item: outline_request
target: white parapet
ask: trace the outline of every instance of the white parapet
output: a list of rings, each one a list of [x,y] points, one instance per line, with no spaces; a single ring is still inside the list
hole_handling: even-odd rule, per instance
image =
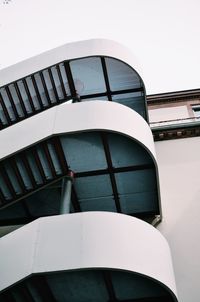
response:
[[[86,131],[109,131],[125,135],[141,144],[151,155],[154,160],[155,158],[155,148],[152,134],[148,124],[146,122],[137,112],[121,104],[103,101],[93,101],[91,102],[86,102],[70,104],[66,103],[52,108],[3,130],[0,133],[0,141],[2,142],[0,152],[0,160],[28,147],[53,135],[68,133],[76,133]]]
[[[7,235],[0,240],[0,291],[33,274],[42,273],[58,272],[85,269],[109,269],[126,271],[144,276],[153,280],[167,289],[176,300],[176,289],[170,252],[168,245],[164,237],[154,228],[150,225],[136,218],[121,214],[102,212],[87,212],[83,213],[67,214],[64,215],[40,218],[29,224]]]
[[[43,53],[1,70],[0,71],[0,86],[3,86],[9,83],[29,75],[53,65],[61,62],[67,60],[75,59],[92,56],[106,56],[116,58],[122,61],[131,66],[141,75],[141,71],[137,60],[131,51],[119,43],[111,40],[103,39],[91,39],[91,40],[69,43],[66,44]]]

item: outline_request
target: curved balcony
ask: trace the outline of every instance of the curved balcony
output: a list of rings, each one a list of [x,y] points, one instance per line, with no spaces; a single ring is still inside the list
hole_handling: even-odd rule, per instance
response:
[[[89,40],[76,43],[68,44],[19,63],[13,66],[0,71],[0,129],[5,128],[45,110],[62,103],[72,100],[75,102],[98,100],[111,101],[121,103],[135,110],[148,121],[148,117],[146,105],[144,83],[136,70],[140,70],[136,61],[126,48],[117,43],[107,40]]]
[[[60,105],[1,131],[0,140],[4,143],[0,151],[0,185],[1,201],[0,224],[4,225],[26,223],[42,216],[54,215],[59,213],[61,179],[65,177],[69,169],[75,171],[75,181],[73,185],[71,212],[100,210],[123,213],[147,219],[153,219],[156,215],[160,215],[159,190],[154,146],[151,132],[148,125],[141,116],[129,108],[117,103],[92,101],[92,102]]]
[[[136,218],[114,213],[96,212],[80,213],[41,218],[17,230],[1,239],[0,244],[0,259],[4,259],[0,272],[0,301],[57,301],[63,302],[68,301],[73,302],[82,301],[122,301],[145,302],[149,301],[160,302],[173,302],[177,301],[171,258],[167,242],[161,234],[150,225]]]

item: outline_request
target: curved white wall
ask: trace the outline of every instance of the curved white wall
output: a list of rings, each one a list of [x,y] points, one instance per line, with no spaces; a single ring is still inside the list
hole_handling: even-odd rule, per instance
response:
[[[11,233],[0,240],[0,257],[1,261],[0,280],[0,291],[33,273],[40,273],[89,268],[105,268],[125,270],[141,274],[151,278],[163,284],[176,295],[176,290],[170,252],[167,242],[161,234],[154,228],[150,225],[138,219],[126,215],[106,212],[87,212],[83,213],[68,214],[37,219],[33,222]]]
[[[142,144],[150,153],[155,160],[155,151],[152,133],[146,121],[137,113],[133,110],[121,104],[103,101],[94,101],[92,102],[87,102],[70,104],[66,103],[52,108],[14,125],[1,131],[0,132],[0,141],[2,142],[0,152],[0,160],[15,153],[52,135],[67,133],[79,132],[96,130],[117,132],[126,135]]]
[[[137,71],[141,74],[141,72],[137,61],[132,54],[127,48],[120,44],[116,42],[110,40],[102,39],[92,39],[84,41],[66,44],[49,51],[43,53],[39,55],[23,61],[12,66],[1,70],[0,73],[0,86],[2,86],[31,74],[38,71],[61,62],[67,60],[86,57],[91,56],[107,56],[116,58],[123,61],[133,67]]]

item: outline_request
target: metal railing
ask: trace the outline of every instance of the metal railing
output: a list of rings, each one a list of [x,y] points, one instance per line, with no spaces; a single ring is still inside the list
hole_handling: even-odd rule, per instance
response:
[[[191,117],[187,118],[184,118],[168,120],[161,121],[155,122],[150,122],[150,126],[152,129],[160,127],[170,126],[175,125],[188,124],[195,123],[199,124],[200,122],[200,117]]]

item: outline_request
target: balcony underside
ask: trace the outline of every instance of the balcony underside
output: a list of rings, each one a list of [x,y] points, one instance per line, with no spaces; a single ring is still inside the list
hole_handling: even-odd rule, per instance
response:
[[[124,213],[146,219],[152,218],[160,214],[159,201],[159,191],[157,179],[156,165],[149,142],[153,138],[142,118],[134,112],[120,105],[94,102],[92,103],[64,105],[60,108],[64,117],[60,119],[58,114],[58,133],[62,130],[63,134],[55,134],[49,138],[49,132],[45,134],[48,138],[40,137],[39,142],[34,141],[45,121],[49,122],[43,112],[39,120],[33,121],[25,121],[25,125],[14,126],[1,132],[2,136],[6,130],[5,136],[11,144],[15,138],[16,128],[20,126],[19,133],[23,127],[31,130],[31,137],[24,136],[18,137],[17,144],[10,147],[14,154],[3,159],[0,163],[0,176],[1,202],[0,225],[23,224],[29,222],[39,217],[59,214],[61,191],[61,181],[71,169],[75,172],[75,180],[73,184],[71,212],[91,211],[98,210]],[[126,115],[127,130],[124,124],[119,126],[117,112],[121,116]],[[101,109],[110,109],[109,115],[102,118]],[[74,124],[70,123],[71,131],[69,131],[66,121],[69,116]],[[81,133],[77,128],[78,122],[80,129],[82,124],[87,123],[87,130],[84,125]],[[129,117],[130,113],[130,122],[134,129],[133,134],[129,130]],[[88,116],[89,110],[93,116],[90,123]],[[9,153],[9,142],[6,150],[1,151]],[[83,115],[82,122],[79,119],[79,113]],[[87,118],[84,119],[84,112],[87,112]],[[20,148],[25,147],[22,151],[14,148]],[[71,116],[64,113],[68,113],[71,112]],[[56,129],[56,122],[53,123]],[[94,120],[96,125],[94,130]]]
[[[95,269],[91,270],[80,270],[60,273],[56,273],[45,275],[35,275],[10,288],[0,295],[1,302],[13,301],[11,302],[43,302],[91,302],[140,302],[173,302],[175,301],[173,297],[166,289],[156,282],[143,276],[126,272],[115,270],[100,270]]]
[[[14,301],[18,302],[25,301],[33,301],[37,302],[44,301],[66,301],[75,302],[102,301],[165,302],[176,302],[176,292],[170,254],[166,241],[158,231],[146,223],[138,219],[119,214],[98,212],[89,213],[69,214],[39,219],[25,226],[2,238],[0,244],[0,257],[5,259],[0,272],[0,295],[1,301]]]

